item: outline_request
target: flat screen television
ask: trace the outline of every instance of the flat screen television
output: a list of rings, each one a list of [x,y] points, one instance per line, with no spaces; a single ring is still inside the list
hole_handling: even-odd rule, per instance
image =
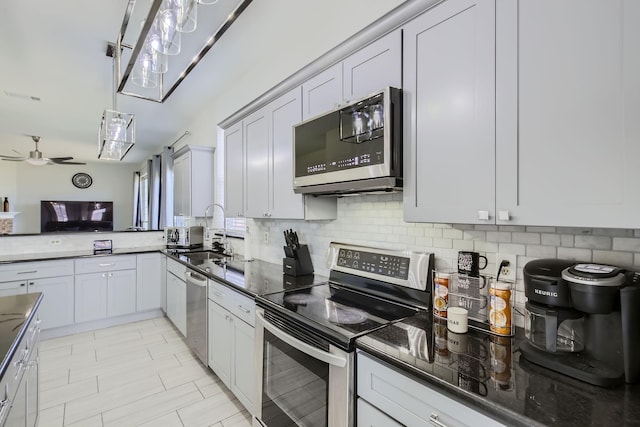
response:
[[[80,231],[113,231],[113,202],[109,201],[41,201],[41,232]]]

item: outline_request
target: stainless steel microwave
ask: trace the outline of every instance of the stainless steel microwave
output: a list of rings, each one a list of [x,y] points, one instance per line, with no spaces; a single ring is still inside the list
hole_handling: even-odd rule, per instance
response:
[[[402,93],[400,89],[388,87],[380,92],[305,121],[294,127],[294,192],[299,193],[322,195],[341,195],[376,192],[389,192],[402,190]]]

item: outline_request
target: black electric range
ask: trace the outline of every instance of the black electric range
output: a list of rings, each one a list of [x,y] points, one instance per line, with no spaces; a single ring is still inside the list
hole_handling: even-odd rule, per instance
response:
[[[354,351],[356,338],[417,313],[430,307],[431,274],[434,254],[405,251],[393,251],[335,243],[331,243],[328,258],[331,267],[329,281],[304,288],[288,290],[260,296],[256,300],[258,306],[265,309],[265,314],[270,317],[272,322],[278,322],[278,316],[312,334],[316,334],[343,350]]]

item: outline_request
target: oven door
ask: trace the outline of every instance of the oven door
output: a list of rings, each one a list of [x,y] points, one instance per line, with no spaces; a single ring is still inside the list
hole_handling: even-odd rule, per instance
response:
[[[316,427],[353,427],[354,402],[353,389],[353,353],[348,353],[330,344],[322,338],[310,334],[281,315],[259,308],[256,311],[256,371],[257,375],[255,427],[280,427],[293,426]]]

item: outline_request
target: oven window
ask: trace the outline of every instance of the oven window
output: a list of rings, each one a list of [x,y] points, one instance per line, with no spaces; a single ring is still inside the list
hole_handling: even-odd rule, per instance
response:
[[[264,337],[263,384],[262,409],[262,421],[269,427],[287,427],[291,426],[314,427],[328,427],[328,404],[329,364],[319,361],[289,345],[265,330]]]

